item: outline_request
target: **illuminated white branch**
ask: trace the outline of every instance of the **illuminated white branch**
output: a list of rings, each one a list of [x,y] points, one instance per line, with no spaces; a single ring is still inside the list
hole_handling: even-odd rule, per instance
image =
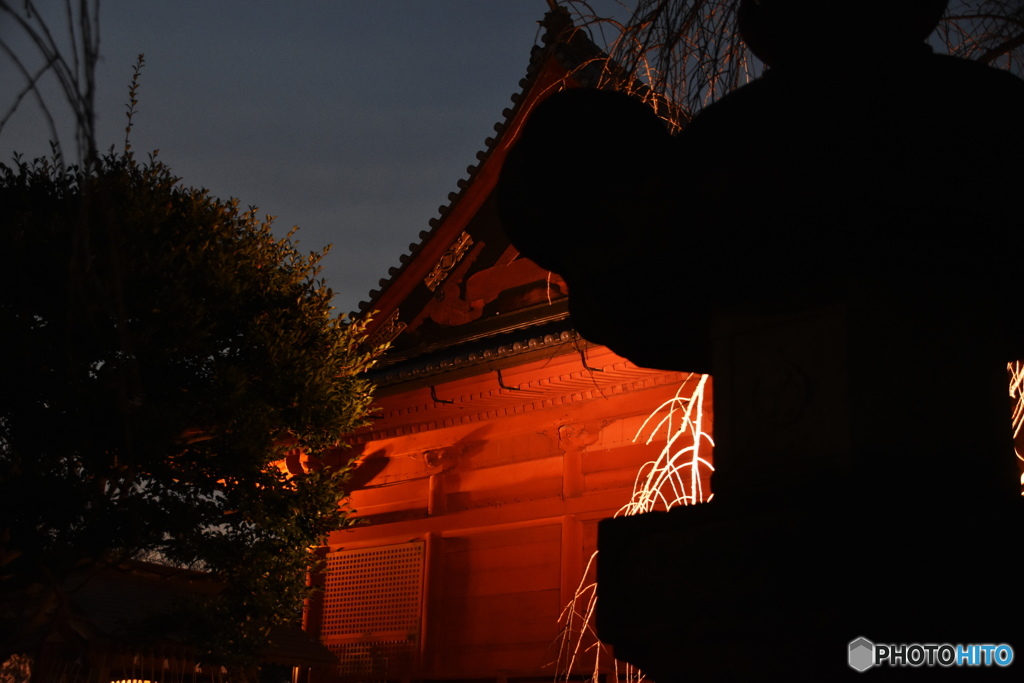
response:
[[[1024,425],[1024,361],[1015,361],[1007,364],[1009,379],[1009,396],[1013,400],[1012,417],[1012,430],[1014,441],[1015,453],[1019,461],[1024,462],[1024,456],[1017,444],[1017,440]],[[1024,487],[1024,472],[1021,476],[1021,483]]]
[[[704,403],[710,380],[709,376],[690,374],[672,398],[662,404],[644,421],[633,440],[649,445],[659,438],[665,438],[665,444],[655,459],[644,464],[637,473],[631,498],[614,516],[627,516],[709,501],[712,495],[702,484],[702,475],[713,471],[710,455],[714,444],[704,410]],[[563,625],[557,667],[557,677],[569,680],[575,668],[584,656],[593,652],[593,668],[589,679],[595,683],[599,680],[602,663],[610,661],[615,679],[635,683],[644,679],[643,672],[630,665],[620,663],[598,639],[593,625],[597,600],[596,583],[589,580],[597,555],[596,550],[590,558],[575,594],[560,616],[559,623]]]

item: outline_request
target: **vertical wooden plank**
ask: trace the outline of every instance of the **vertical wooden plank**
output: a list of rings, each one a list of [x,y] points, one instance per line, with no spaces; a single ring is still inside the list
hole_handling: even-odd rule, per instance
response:
[[[425,554],[422,566],[421,588],[422,592],[421,603],[421,619],[417,658],[413,669],[413,673],[422,675],[427,664],[427,642],[431,635],[429,632],[430,618],[431,613],[432,579],[436,575],[433,565],[436,553],[437,538],[435,532],[426,532],[424,536]]]
[[[567,515],[562,518],[561,534],[560,599],[560,603],[563,607],[571,601],[581,580],[583,571],[582,558],[583,554],[582,525],[573,515]]]

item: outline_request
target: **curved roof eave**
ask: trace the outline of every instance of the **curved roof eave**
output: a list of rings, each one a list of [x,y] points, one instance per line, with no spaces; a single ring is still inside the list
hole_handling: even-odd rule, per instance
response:
[[[368,300],[360,302],[358,316],[375,315],[367,330],[370,336],[385,322],[474,216],[495,186],[506,155],[518,136],[519,130],[534,107],[548,95],[569,85],[588,85],[588,62],[595,62],[594,76],[595,80],[600,68],[596,62],[604,62],[605,57],[581,29],[575,26],[564,8],[559,7],[545,15],[542,25],[545,31],[542,37],[543,46],[533,46],[526,76],[519,83],[521,90],[511,96],[512,107],[502,110],[503,119],[494,125],[496,135],[485,140],[485,148],[477,152],[478,164],[467,166],[467,177],[457,182],[458,191],[449,193],[448,204],[438,207],[439,216],[429,220],[430,229],[419,232],[420,241],[409,244],[408,252],[399,257],[400,265],[389,269],[388,276],[380,280],[379,288],[370,292]]]

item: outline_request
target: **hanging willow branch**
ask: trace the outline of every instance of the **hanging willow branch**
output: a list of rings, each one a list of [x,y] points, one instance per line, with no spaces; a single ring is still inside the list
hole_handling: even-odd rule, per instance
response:
[[[608,79],[644,98],[661,97],[679,106],[672,127],[678,130],[705,106],[761,74],[765,66],[744,46],[736,28],[739,0],[636,0],[632,16],[623,24],[613,19],[599,16],[585,0],[565,0],[579,25],[589,31],[591,38],[609,54],[614,64],[637,77],[649,90],[632,86],[609,74]],[[950,54],[1007,69],[1024,77],[1024,3],[1020,0],[952,0],[937,33],[937,50],[943,47]],[[861,8],[861,13],[876,12],[873,21],[884,20],[885,3],[850,2],[851,6]]]

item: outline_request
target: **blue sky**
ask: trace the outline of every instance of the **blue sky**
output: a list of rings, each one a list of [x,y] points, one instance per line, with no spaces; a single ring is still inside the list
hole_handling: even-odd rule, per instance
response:
[[[339,311],[353,310],[434,217],[490,135],[525,72],[540,20],[548,9],[546,0],[347,0],[168,2],[145,0],[101,0],[101,54],[97,100],[100,147],[123,146],[127,89],[136,55],[146,54],[132,143],[140,155],[159,148],[159,156],[185,182],[276,216],[280,233],[298,224],[301,247],[309,251],[333,242],[322,273],[335,292]],[[0,134],[0,159],[7,161],[15,149],[31,157],[47,152],[49,135],[34,104],[25,104]],[[7,109],[18,85],[6,58],[0,54],[0,108]],[[0,25],[2,37],[15,38],[12,25]],[[62,133],[66,151],[73,151],[73,140]],[[615,1],[593,4],[615,11]]]

